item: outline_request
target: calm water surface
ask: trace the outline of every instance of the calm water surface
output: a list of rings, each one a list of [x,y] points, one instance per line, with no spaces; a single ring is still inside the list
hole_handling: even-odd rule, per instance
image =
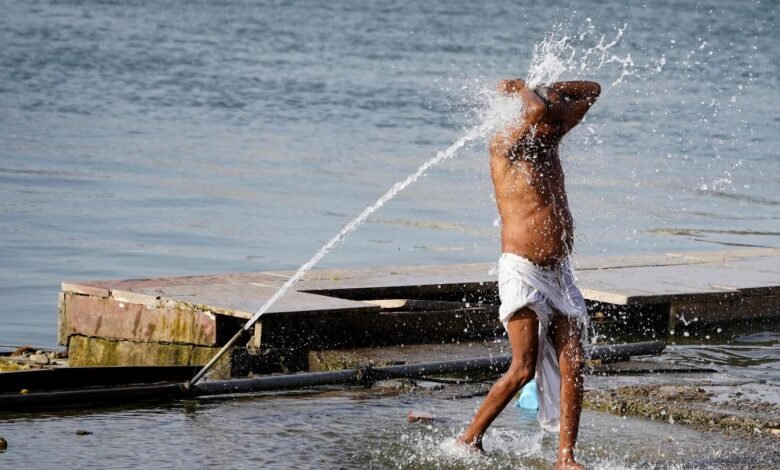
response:
[[[463,133],[474,89],[508,76],[525,75],[534,45],[552,28],[573,34],[590,25],[610,38],[625,24],[625,37],[610,51],[633,60],[632,75],[606,90],[585,124],[567,139],[564,156],[580,254],[617,254],[717,248],[724,244],[778,246],[780,183],[777,161],[778,38],[776,2],[650,2],[645,6],[615,2],[505,2],[431,2],[71,1],[0,1],[0,316],[0,344],[55,345],[56,295],[61,280],[136,277],[298,267],[359,210]],[[477,262],[495,259],[498,252],[496,217],[483,143],[429,174],[377,214],[324,263],[328,266]],[[608,66],[584,75],[609,85],[619,77],[620,68]]]

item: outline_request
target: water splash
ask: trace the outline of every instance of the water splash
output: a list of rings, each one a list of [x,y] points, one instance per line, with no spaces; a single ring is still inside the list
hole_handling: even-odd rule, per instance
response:
[[[402,431],[366,452],[370,456],[368,468],[418,468],[468,470],[487,468],[492,469],[516,469],[551,468],[554,464],[557,447],[557,439],[551,438],[548,433],[537,429],[524,428],[518,429],[490,429],[485,440],[487,454],[471,451],[456,442],[457,429],[446,426],[432,426]],[[649,461],[642,456],[648,451],[640,445],[623,454],[623,448],[615,449],[616,443],[614,435],[603,436],[604,431],[600,430],[601,437],[590,436],[591,430],[586,428],[586,435],[580,439],[579,460],[590,468],[605,468],[619,470],[675,469],[690,468],[692,466],[678,465],[668,461],[654,462],[659,459],[651,454]],[[606,424],[622,426],[617,417],[608,417]],[[609,445],[599,441],[605,437]],[[607,455],[606,448],[611,449],[612,455]],[[623,439],[618,446],[626,444]],[[612,433],[617,428],[611,427]],[[652,433],[654,437],[660,434]]]
[[[535,89],[537,86],[548,85],[556,81],[567,71],[571,69],[576,57],[576,49],[571,45],[570,36],[565,36],[558,38],[555,33],[549,33],[546,38],[534,47],[533,55],[526,82],[529,88]]]
[[[581,75],[586,72],[591,73],[610,64],[616,64],[620,70],[620,74],[610,85],[616,85],[635,73],[635,65],[630,54],[620,55],[612,53],[612,49],[620,42],[627,28],[625,23],[622,28],[617,28],[613,39],[608,40],[606,34],[599,34],[588,18],[585,29],[577,34],[565,34],[560,31],[564,29],[562,25],[556,26],[543,40],[534,47],[533,55],[526,82],[530,88],[547,85],[559,80],[566,73]],[[586,47],[586,44],[595,42],[597,36],[598,40],[595,46]]]
[[[488,430],[487,454],[476,452],[456,442],[457,429],[446,426],[429,426],[431,427],[406,430],[386,445],[378,446],[372,451],[372,467],[395,468],[430,468],[453,469],[498,468],[525,468],[530,462],[533,467],[548,467],[552,464],[548,448],[551,442],[546,440],[547,447],[543,447],[544,432],[539,430],[528,432],[513,430]]]

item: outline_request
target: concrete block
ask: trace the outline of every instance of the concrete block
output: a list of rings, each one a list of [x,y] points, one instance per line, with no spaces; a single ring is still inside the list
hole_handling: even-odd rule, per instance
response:
[[[63,345],[67,345],[67,334],[65,331],[65,326],[67,323],[65,310],[66,306],[65,299],[65,292],[58,292],[58,319],[57,336],[58,344]]]
[[[308,370],[313,372],[349,369],[370,365],[377,367],[402,364],[456,360],[466,358],[499,356],[511,354],[511,348],[506,340],[501,341],[491,340],[486,340],[420,344],[408,344],[376,347],[315,350],[308,351]]]
[[[107,366],[157,366],[180,365],[204,365],[220,349],[216,347],[211,347],[114,340],[76,335],[70,337],[68,352],[70,365],[76,367]],[[246,354],[245,349],[236,348],[223,356],[213,369],[214,377],[229,378],[235,363],[237,365],[241,356]]]
[[[65,292],[60,310],[59,341],[65,345],[68,337],[75,334],[113,339],[153,342],[161,342],[210,346],[218,345],[216,316],[211,313],[189,308],[185,305],[162,302],[158,305],[141,304],[120,302],[112,298],[102,298]]]

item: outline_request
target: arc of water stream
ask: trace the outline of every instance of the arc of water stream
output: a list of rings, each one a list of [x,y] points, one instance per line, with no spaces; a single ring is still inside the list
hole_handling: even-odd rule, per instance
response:
[[[192,379],[184,385],[187,389],[197,383],[219,359],[232,346],[297,282],[327,254],[335,248],[373,213],[414,182],[429,169],[452,157],[468,143],[486,135],[519,116],[521,107],[517,101],[513,106],[511,98],[504,102],[510,106],[496,106],[485,115],[482,123],[469,129],[466,133],[445,150],[439,152],[405,179],[395,184],[373,204],[365,208],[360,214],[347,224],[308,261],[299,268],[265,303]],[[570,37],[566,36],[559,38],[552,34],[535,46],[528,82],[532,88],[555,81],[567,70],[578,69],[580,73],[586,69],[590,55],[596,50],[600,56],[600,61],[593,69],[597,70],[608,64],[616,62],[623,66],[621,77],[612,84],[617,84],[626,76],[631,75],[633,64],[629,55],[623,58],[613,55],[607,59],[607,51],[618,43],[622,36],[626,26],[618,30],[616,37],[613,41],[607,43],[602,35],[597,46],[585,50],[583,55],[577,62],[576,57],[577,50],[572,46]]]
[[[187,390],[200,381],[211,368],[241,337],[247,331],[296,283],[326,255],[344,241],[347,236],[359,226],[366,221],[369,216],[392,199],[401,191],[413,183],[429,169],[452,157],[465,145],[487,134],[493,126],[489,121],[470,129],[449,147],[427,161],[405,179],[396,183],[374,203],[366,208],[356,217],[348,223],[332,238],[308,261],[299,268],[259,309],[243,326],[214,356],[191,380],[184,385]]]

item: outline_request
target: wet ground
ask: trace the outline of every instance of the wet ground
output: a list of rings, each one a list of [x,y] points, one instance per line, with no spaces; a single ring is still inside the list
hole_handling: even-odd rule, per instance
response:
[[[0,423],[0,432],[9,442],[8,452],[0,455],[0,464],[15,467],[49,468],[53,467],[106,468],[149,467],[156,468],[549,468],[554,459],[558,439],[540,431],[533,413],[510,407],[501,415],[485,440],[487,457],[465,453],[454,447],[451,441],[466,424],[482,396],[469,396],[478,389],[448,386],[443,389],[399,393],[371,391],[332,391],[323,393],[271,395],[179,403],[171,406],[106,410],[97,412],[8,417]],[[584,412],[578,455],[593,468],[772,468],[780,464],[780,457],[772,448],[757,448],[752,441],[702,432],[666,422],[617,417],[599,412]],[[405,414],[412,408],[430,411],[437,417],[433,424],[407,424]],[[751,452],[745,452],[747,445],[752,445]]]
[[[696,335],[674,339],[678,344],[669,344],[663,354],[647,361],[705,368],[711,371],[691,374],[650,374],[639,376],[610,377],[597,375],[589,377],[586,400],[588,408],[610,412],[617,416],[644,417],[644,422],[664,422],[722,439],[740,443],[745,449],[744,455],[757,457],[755,462],[711,462],[703,467],[732,468],[772,467],[778,463],[780,444],[780,334],[774,331],[747,333],[713,326],[711,331],[699,331]]]
[[[8,439],[8,450],[0,455],[0,466],[41,468],[77,466],[81,468],[190,468],[194,467],[243,468],[550,468],[554,458],[558,437],[541,432],[533,413],[509,406],[485,437],[486,457],[464,452],[453,446],[453,438],[465,427],[486,391],[489,384],[451,385],[387,380],[370,389],[333,389],[293,393],[227,397],[179,402],[166,406],[142,406],[62,413],[5,415],[0,423],[0,435]],[[732,361],[729,370],[714,373],[622,375],[618,376],[589,375],[586,380],[588,405],[610,412],[584,410],[577,455],[591,468],[723,468],[777,468],[780,464],[780,437],[766,426],[780,408],[780,382],[750,377],[753,366],[741,367]],[[665,356],[679,355],[678,363],[696,359],[695,348],[709,348],[709,355],[723,348],[699,346],[674,346]],[[407,423],[406,415],[411,408],[434,414],[434,423]],[[755,351],[778,353],[778,343]],[[752,418],[760,421],[755,430],[746,425]],[[710,423],[707,416],[722,416]],[[740,419],[729,424],[729,415]],[[768,372],[780,378],[775,368]]]
[[[558,437],[541,432],[532,413],[509,406],[485,438],[486,457],[464,453],[452,446],[454,438],[470,420],[489,384],[449,385],[387,381],[368,389],[332,389],[294,393],[228,397],[179,402],[164,406],[140,406],[63,413],[0,415],[0,435],[8,440],[8,450],[0,455],[0,468],[43,468],[76,466],[80,468],[204,468],[551,468]],[[641,360],[655,365],[662,364],[667,373],[588,375],[586,379],[588,409],[584,410],[578,454],[590,468],[665,468],[690,469],[780,468],[780,335],[773,330],[754,333],[725,333],[709,338],[681,337],[660,356]],[[409,409],[428,411],[436,417],[432,424],[406,423]],[[472,356],[506,352],[501,342],[474,349]],[[668,364],[710,369],[699,373],[668,373]],[[450,357],[438,349],[437,358]]]

